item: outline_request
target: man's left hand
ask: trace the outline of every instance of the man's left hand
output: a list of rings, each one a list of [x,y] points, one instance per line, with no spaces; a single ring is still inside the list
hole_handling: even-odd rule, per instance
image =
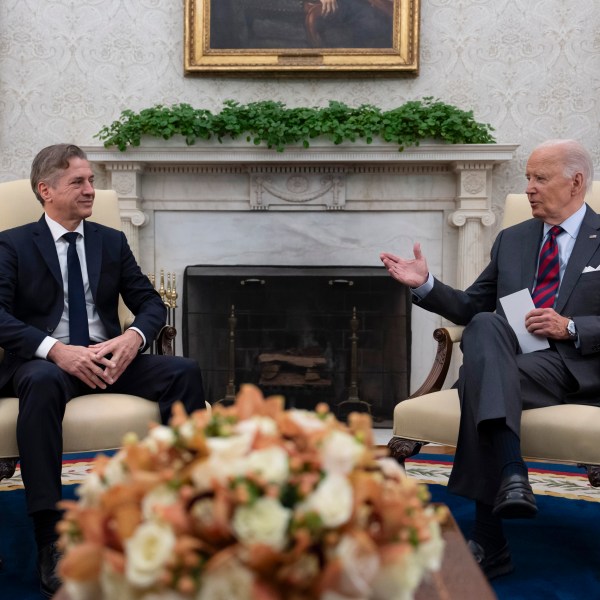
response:
[[[528,313],[525,318],[525,324],[526,328],[530,333],[556,340],[566,340],[570,338],[567,332],[567,327],[569,319],[559,314],[553,308],[536,308]]]
[[[115,338],[96,344],[91,345],[89,348],[93,350],[97,353],[98,359],[111,354],[111,361],[116,365],[113,367],[107,367],[105,373],[112,378],[114,384],[138,353],[142,340],[141,336],[133,329],[128,329],[121,335]]]

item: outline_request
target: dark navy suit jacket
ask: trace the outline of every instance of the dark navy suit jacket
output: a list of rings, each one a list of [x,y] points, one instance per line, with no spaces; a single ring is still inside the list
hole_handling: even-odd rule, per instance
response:
[[[52,334],[58,325],[64,308],[64,294],[62,278],[55,243],[44,217],[37,222],[0,232],[0,345],[5,351],[5,357],[0,366],[0,388],[5,385],[22,362],[34,358],[35,351],[45,337]],[[124,234],[117,230],[92,222],[84,221],[84,235],[87,267],[91,292],[100,318],[110,339],[122,333],[118,315],[119,294],[135,317],[133,325],[144,333],[148,345],[155,337],[166,320],[166,308],[160,297],[137,264]]]

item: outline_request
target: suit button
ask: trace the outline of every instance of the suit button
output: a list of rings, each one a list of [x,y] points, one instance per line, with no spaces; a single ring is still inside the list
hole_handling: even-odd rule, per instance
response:
[[[53,333],[54,329],[55,328],[49,327],[47,327],[47,332],[49,333]]]

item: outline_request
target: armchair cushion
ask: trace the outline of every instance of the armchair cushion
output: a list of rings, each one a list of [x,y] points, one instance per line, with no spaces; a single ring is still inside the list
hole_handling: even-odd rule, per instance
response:
[[[134,432],[141,438],[147,434],[148,426],[151,422],[160,422],[158,404],[137,396],[109,393],[76,397],[68,403],[63,421],[63,449],[64,453],[77,452],[98,451],[119,448],[126,433]],[[0,398],[0,458],[16,457],[19,453],[16,438],[16,424],[18,413],[18,398]]]
[[[578,464],[600,464],[600,407],[575,404],[566,404],[528,410],[523,412],[521,426],[522,451],[524,456],[532,460],[542,460]],[[394,435],[410,440],[456,446],[460,419],[460,409],[458,393],[455,389],[448,389],[401,401],[394,409]]]

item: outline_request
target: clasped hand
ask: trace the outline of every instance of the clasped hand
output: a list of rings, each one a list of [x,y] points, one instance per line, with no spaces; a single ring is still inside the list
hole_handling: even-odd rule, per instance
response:
[[[106,389],[108,385],[114,384],[137,354],[141,343],[141,338],[138,333],[133,330],[127,330],[123,334],[112,339],[85,347],[66,345],[57,341],[48,354],[48,359],[52,361],[64,371],[76,377],[93,389],[97,388]]]

